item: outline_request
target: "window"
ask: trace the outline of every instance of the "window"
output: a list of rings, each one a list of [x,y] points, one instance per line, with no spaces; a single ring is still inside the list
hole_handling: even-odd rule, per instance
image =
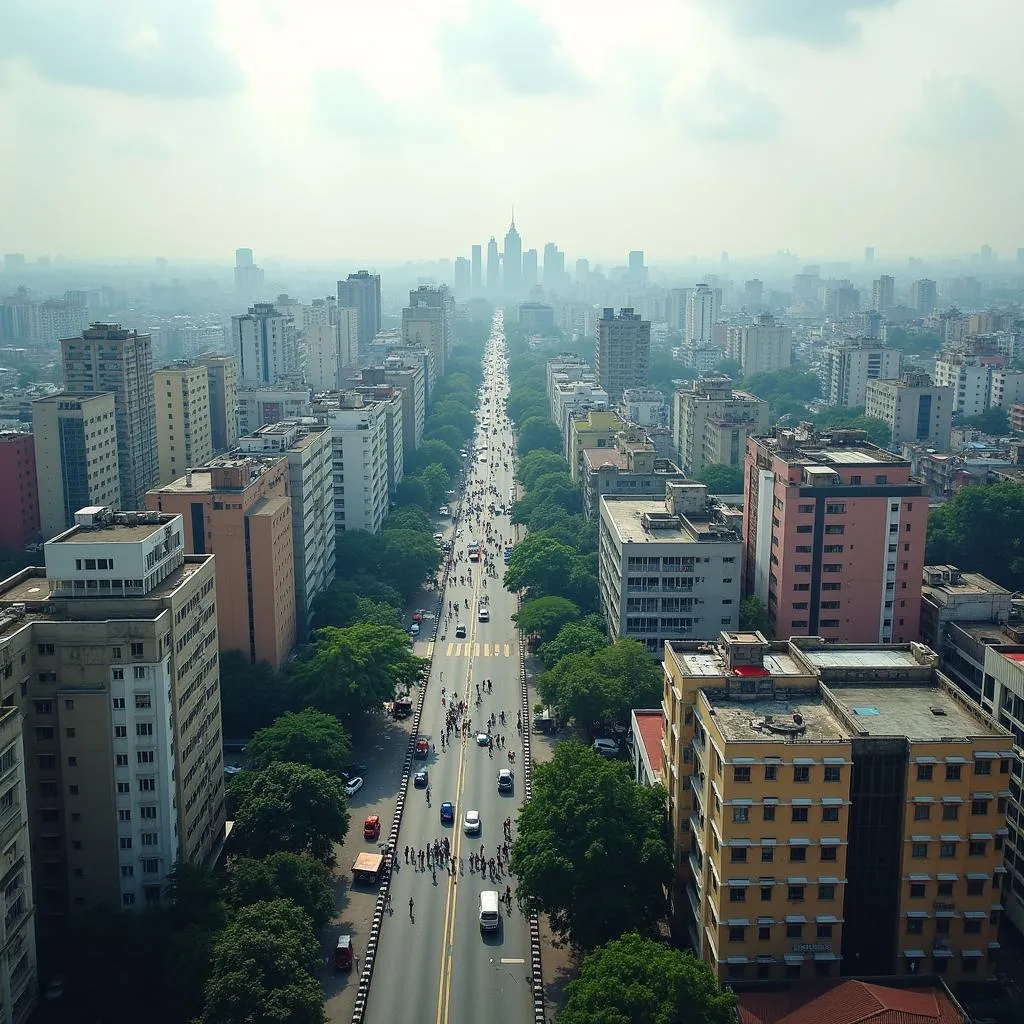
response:
[[[923,899],[926,895],[926,885],[923,883],[911,883],[909,887],[909,894],[911,899]]]
[[[123,850],[127,850],[132,848],[132,837],[119,837],[119,847]]]
[[[143,832],[141,835],[141,844],[144,846],[156,846],[158,843],[158,834],[154,832]]]
[[[818,886],[818,899],[824,901],[831,901],[835,899],[835,892],[836,888],[834,884],[822,884]]]
[[[787,889],[787,899],[791,902],[803,902],[804,898],[805,887],[802,885],[789,885]]]
[[[729,931],[729,942],[745,942],[745,928],[741,926],[730,926]]]
[[[797,846],[789,848],[789,858],[790,862],[805,862],[807,858],[807,851],[805,847],[801,846]]]
[[[145,805],[140,808],[140,818],[148,820],[155,820],[157,817],[157,809],[155,805]]]
[[[746,863],[747,859],[747,847],[732,847],[730,850],[730,859],[731,863]]]
[[[951,803],[944,803],[942,818],[947,821],[957,820],[959,812],[959,805]]]
[[[793,770],[794,782],[801,783],[809,782],[809,767],[804,765],[796,765]]]
[[[126,794],[130,793],[130,784],[127,782],[117,782],[117,794]]]
[[[974,764],[974,774],[979,775],[991,775],[992,764],[990,760],[986,759],[975,759]]]
[[[941,842],[939,849],[939,857],[948,859],[956,857],[956,844],[952,842]]]
[[[840,817],[840,808],[837,806],[829,806],[823,808],[822,815],[822,822],[838,822]]]
[[[123,725],[118,725],[114,727],[114,734],[115,738],[126,738],[127,734],[127,727]]]
[[[974,816],[980,816],[987,815],[989,806],[989,801],[986,799],[973,799],[971,802],[971,814]]]
[[[837,783],[841,781],[841,770],[840,766],[832,765],[826,765],[824,769],[824,781],[827,783]]]
[[[732,819],[733,823],[742,824],[748,823],[749,819],[749,807],[745,805],[732,806]]]
[[[155,778],[149,777],[143,777],[138,780],[138,791],[147,792],[155,791],[156,787],[156,782]]]
[[[794,822],[808,822],[808,808],[805,806],[794,806],[792,809],[792,813],[791,820]]]
[[[151,695],[148,693],[137,693],[134,695],[135,703],[135,708],[140,710],[145,709],[149,709],[151,706]]]
[[[912,843],[911,852],[912,857],[916,859],[926,859],[928,855],[928,844],[922,842]]]
[[[764,766],[764,779],[767,781],[775,781],[777,777],[777,765],[773,764],[768,764]]]
[[[751,781],[751,768],[748,766],[734,766],[733,770],[734,774],[734,782],[742,782],[746,783]]]
[[[961,766],[958,764],[946,764],[946,781],[958,781],[961,777]]]
[[[129,865],[122,865],[120,870],[122,878],[131,878],[134,874],[134,870],[133,866]]]
[[[816,934],[818,938],[831,938],[833,927],[831,924],[818,924],[816,930]]]
[[[746,900],[746,892],[745,888],[732,886],[729,891],[729,901],[734,903],[745,902]]]
[[[758,927],[758,941],[769,941],[771,936],[771,926],[763,925]]]
[[[786,925],[786,935],[787,939],[798,939],[802,937],[803,925],[795,923],[790,923]]]
[[[118,817],[119,821],[123,822],[127,822],[131,820],[131,813],[130,809],[120,809],[118,812]]]
[[[134,905],[135,901],[135,897],[134,893],[122,893],[122,902],[124,906],[129,906]]]
[[[761,863],[773,863],[774,847],[769,845],[761,846]]]
[[[968,848],[968,852],[970,856],[985,856],[987,849],[987,842],[983,840],[970,840]]]
[[[775,821],[776,805],[773,803],[765,803],[763,806],[763,821]]]
[[[985,879],[968,879],[967,884],[967,894],[970,896],[980,896],[984,894]]]
[[[821,847],[821,862],[836,862],[838,859],[838,847],[833,845]]]
[[[155,759],[154,751],[150,750],[137,751],[137,763],[142,764],[150,764],[154,763]]]
[[[142,658],[144,655],[144,646],[142,643],[134,642],[131,645],[131,656],[134,658]]]
[[[919,821],[926,821],[930,819],[930,813],[931,809],[929,805],[925,804],[916,804],[914,808],[914,820]]]
[[[952,897],[954,892],[954,883],[950,881],[940,881],[937,886],[937,895],[941,897]]]
[[[824,531],[825,535],[843,535],[845,531],[845,526],[840,524],[836,525],[826,525]]]
[[[906,934],[918,935],[923,933],[923,927],[924,921],[920,918],[908,918],[906,924]]]
[[[137,723],[136,728],[137,736],[142,737],[153,736],[153,727],[152,723]]]
[[[963,925],[964,934],[977,934],[981,932],[982,919],[978,918],[970,918],[964,920]]]
[[[917,781],[931,781],[933,777],[933,764],[917,764]]]
[[[826,503],[825,510],[827,514],[844,514],[846,510],[846,506],[845,503],[839,502]]]
[[[115,761],[116,767],[128,767],[128,754],[116,754]]]
[[[762,885],[760,888],[760,898],[761,902],[771,902],[772,896],[772,891],[773,887],[770,885]]]
[[[156,874],[159,870],[159,860],[156,858],[144,858],[142,861],[142,869],[145,874]]]

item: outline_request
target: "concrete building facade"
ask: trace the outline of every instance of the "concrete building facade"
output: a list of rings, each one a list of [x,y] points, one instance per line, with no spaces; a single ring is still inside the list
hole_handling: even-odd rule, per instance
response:
[[[622,308],[616,316],[613,308],[604,308],[602,316],[597,322],[596,371],[600,385],[607,392],[609,403],[613,405],[618,403],[626,389],[647,387],[650,383],[650,348],[651,324],[631,308]]]
[[[1008,410],[1013,405],[1024,401],[1024,371],[1001,369],[994,369],[991,376],[990,397],[989,406]]]
[[[745,377],[764,372],[772,372],[790,367],[791,361],[792,331],[789,327],[777,324],[771,314],[760,314],[754,324],[727,327],[726,332],[725,358],[738,362]]]
[[[188,363],[172,365],[154,372],[153,379],[156,409],[159,472],[158,485],[166,483],[180,475],[188,468],[204,464],[213,456],[213,443],[210,410],[208,372],[206,366]]]
[[[900,354],[897,350],[886,348],[882,343],[868,339],[845,339],[826,346],[823,352],[824,362],[824,383],[828,403],[833,406],[848,407],[865,406],[868,380],[897,380],[900,370]]]
[[[1004,368],[1006,364],[1006,357],[999,353],[977,354],[944,351],[935,362],[934,378],[936,385],[953,388],[954,412],[965,418],[979,415],[987,409],[991,398],[993,373]]]
[[[584,449],[599,448],[609,448],[614,450],[618,435],[628,427],[615,411],[591,409],[584,414],[569,415],[567,420],[566,445],[565,456],[570,468],[570,474],[574,482],[579,483],[583,472],[582,454]]]
[[[239,388],[236,395],[237,405],[236,428],[238,436],[254,433],[259,427],[284,420],[299,419],[312,415],[312,392],[307,386],[296,387]]]
[[[34,437],[30,432],[0,431],[0,479],[3,483],[0,493],[0,547],[21,551],[40,534],[40,512]]]
[[[898,380],[869,380],[866,390],[866,416],[882,420],[888,424],[891,430],[890,445],[897,450],[904,443],[919,443],[942,450],[949,450],[953,408],[953,388],[936,386],[928,374],[920,371],[905,372]]]
[[[207,369],[211,437],[214,453],[221,453],[233,447],[238,438],[238,417],[237,413],[238,399],[237,376],[238,363],[234,356],[204,354],[194,361]]]
[[[397,359],[385,360],[385,365],[362,369],[362,386],[369,387],[388,386],[400,392],[402,405],[402,433],[403,461],[412,456],[422,443],[425,426],[426,395],[424,370],[422,365],[405,366]]]
[[[453,313],[453,304],[450,292],[446,286],[432,287],[423,285],[410,292],[409,305],[402,310],[402,336],[404,344],[422,346],[430,351],[433,358],[433,370],[435,378],[444,376],[446,360],[451,343],[451,321]]]
[[[582,449],[583,473],[584,513],[588,519],[597,517],[600,513],[599,502],[604,495],[643,498],[664,498],[668,482],[680,482],[685,478],[682,470],[673,462],[659,457],[653,444],[645,440],[631,440],[630,435],[624,434],[617,438],[614,448]]]
[[[282,378],[296,371],[298,364],[295,323],[292,317],[283,315],[273,303],[255,303],[246,314],[232,316],[232,353],[238,358],[238,383],[249,386],[274,385]]]
[[[380,329],[381,321],[381,290],[380,275],[371,274],[365,270],[349,275],[345,281],[337,281],[337,300],[339,308],[356,309],[358,325],[358,348],[361,353],[368,347]]]

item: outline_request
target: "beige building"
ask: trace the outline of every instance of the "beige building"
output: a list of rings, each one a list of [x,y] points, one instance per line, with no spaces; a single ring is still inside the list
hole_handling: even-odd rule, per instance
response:
[[[880,341],[869,339],[842,339],[826,345],[822,352],[824,367],[824,382],[828,395],[827,400],[830,405],[844,407],[864,406],[866,402],[866,391],[869,380],[890,380],[898,378],[900,371],[900,354],[898,350],[888,348]]]
[[[182,517],[155,513],[117,513],[93,507],[76,512],[76,525],[45,544],[45,569],[29,567],[0,585],[0,657],[6,702],[19,705],[25,717],[25,753],[36,898],[41,926],[62,933],[68,916],[96,908],[138,910],[161,901],[176,863],[209,864],[217,857],[224,839],[225,817],[214,558],[185,555]]]
[[[735,389],[729,376],[703,376],[693,381],[689,390],[678,389],[674,394],[673,441],[679,456],[679,464],[687,475],[694,476],[708,465],[723,465],[738,468],[743,466],[748,436],[765,433],[769,424],[769,407],[767,402],[747,392]]]
[[[866,389],[866,416],[885,421],[891,429],[890,445],[897,451],[903,443],[918,443],[944,451],[949,449],[953,409],[953,388],[936,386],[926,372],[905,372],[899,380],[869,380]]]
[[[584,496],[584,513],[588,519],[599,515],[599,504],[601,496],[614,495],[638,498],[647,497],[664,498],[667,483],[683,481],[685,475],[675,463],[658,456],[654,445],[645,439],[633,439],[631,435],[625,432],[616,439],[614,448],[582,449],[582,477]]]
[[[565,440],[566,445],[565,456],[570,468],[570,474],[574,482],[579,483],[583,472],[583,453],[584,449],[603,448],[615,449],[617,439],[623,431],[627,431],[627,425],[616,412],[605,409],[591,409],[576,415],[569,414],[566,421]],[[642,437],[644,432],[637,430],[637,436]]]
[[[211,436],[214,453],[221,453],[234,447],[238,437],[237,413],[238,399],[237,376],[237,360],[234,356],[212,355],[202,355],[194,361],[207,369]]]
[[[75,511],[91,504],[119,509],[121,503],[115,397],[112,393],[81,395],[61,392],[32,402],[32,416],[40,514],[41,533],[44,538],[51,538],[73,524]]]
[[[625,390],[645,387],[650,384],[651,324],[631,308],[622,308],[616,316],[613,308],[604,308],[602,316],[597,322],[596,371],[599,383],[606,393],[609,405],[617,405]]]
[[[189,468],[204,464],[213,456],[208,375],[207,366],[181,362],[153,372],[153,381],[156,409],[159,474],[158,484],[168,483]]]
[[[744,376],[748,377],[754,374],[788,368],[791,364],[792,330],[788,327],[776,324],[772,314],[761,314],[754,324],[728,327],[726,331],[725,357],[740,364]]]

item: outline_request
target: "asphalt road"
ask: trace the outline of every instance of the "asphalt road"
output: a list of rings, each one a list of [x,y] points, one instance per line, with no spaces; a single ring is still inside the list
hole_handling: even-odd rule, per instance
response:
[[[503,420],[507,378],[500,366],[506,352],[499,318],[488,351],[480,416],[489,420],[486,435],[479,427],[467,493],[483,492],[483,515],[478,523],[464,499],[453,548],[459,559],[450,575],[443,606],[455,601],[461,609],[450,622],[444,614],[434,646],[416,645],[433,658],[421,729],[435,747],[429,758],[414,765],[429,772],[430,805],[423,790],[409,789],[399,840],[400,871],[393,877],[391,888],[394,913],[385,919],[367,1007],[367,1019],[374,1024],[389,1022],[456,1024],[486,1020],[491,1024],[522,1024],[532,1019],[528,923],[513,902],[511,915],[503,908],[498,932],[481,932],[478,921],[478,896],[484,889],[503,889],[514,882],[506,871],[498,884],[470,871],[469,854],[483,845],[488,859],[503,840],[503,821],[515,818],[523,796],[520,743],[515,724],[521,696],[518,639],[511,618],[517,607],[516,598],[501,587],[503,544],[510,543],[513,531],[508,515],[487,512],[489,502],[508,508],[513,479],[511,430]],[[477,747],[472,734],[441,750],[445,718],[441,688],[450,702],[453,692],[467,702],[473,727],[504,711],[507,725],[497,724],[493,731],[506,737],[507,749]],[[421,848],[446,834],[460,866],[457,876],[416,869],[404,863],[404,846]],[[499,574],[497,579],[487,577],[481,565],[466,562],[467,545],[477,539]],[[511,795],[497,793],[496,777],[501,767],[513,767],[516,787]],[[466,810],[479,810],[483,824],[479,838],[465,835],[462,825]],[[439,813],[443,800],[455,804],[455,824],[441,825]],[[490,679],[493,688],[476,707],[476,686]],[[477,621],[480,597],[488,598],[490,620]],[[456,638],[456,625],[466,625],[466,638]],[[508,761],[507,750],[515,751],[515,765]],[[494,539],[486,543],[488,523]],[[484,445],[487,459],[478,458]],[[409,897],[415,902],[410,918]]]

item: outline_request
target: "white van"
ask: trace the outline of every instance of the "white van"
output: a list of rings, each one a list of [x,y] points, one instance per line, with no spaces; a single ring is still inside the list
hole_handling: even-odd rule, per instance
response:
[[[499,907],[499,893],[494,890],[484,890],[479,897],[479,926],[482,931],[498,930],[500,920]]]

